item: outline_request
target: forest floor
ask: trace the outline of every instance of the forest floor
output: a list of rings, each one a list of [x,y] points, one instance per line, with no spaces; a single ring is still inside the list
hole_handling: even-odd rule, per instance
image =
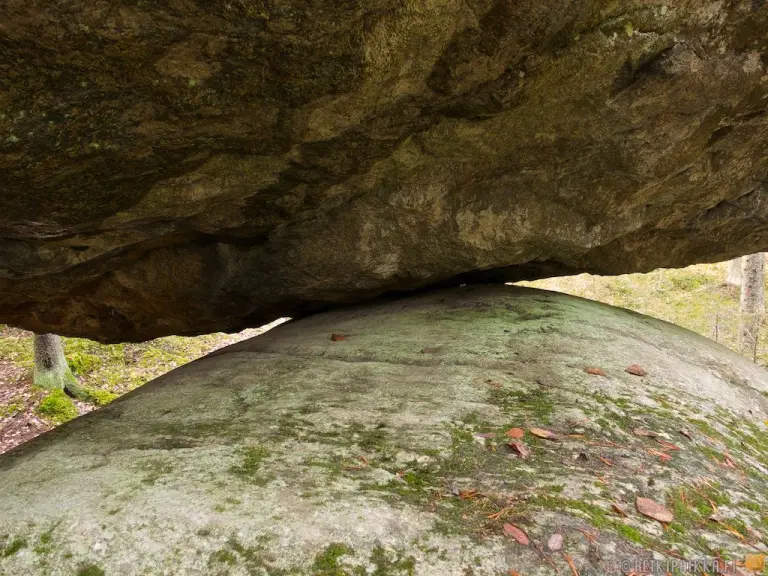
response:
[[[165,337],[146,342],[106,345],[80,338],[63,338],[68,363],[78,380],[98,398],[99,403],[104,404],[180,366],[203,356],[215,350],[262,333],[284,321],[280,320],[259,328],[248,329],[236,334],[215,333],[196,337]],[[70,418],[75,412],[70,410],[43,414],[40,405],[48,394],[32,385],[33,361],[33,336],[30,332],[7,326],[0,326],[0,454],[48,430]],[[99,406],[73,400],[79,416]]]
[[[680,325],[738,351],[739,289],[725,284],[726,262],[674,270],[664,269],[645,274],[635,274],[612,277],[582,275],[521,283],[522,285],[558,291],[629,309]],[[168,337],[138,344],[103,345],[86,339],[64,338],[67,359],[76,377],[99,398],[99,403],[103,404],[173,369],[227,345],[262,333],[281,321],[263,327],[246,330],[238,334],[212,334],[196,337]],[[0,454],[70,418],[75,411],[42,414],[40,403],[46,399],[46,393],[32,386],[33,351],[31,333],[11,327],[0,327]],[[756,349],[745,353],[760,364],[768,366],[768,332],[764,326]],[[79,415],[92,410],[98,406],[74,401]]]
[[[697,265],[681,269],[661,269],[645,274],[631,274],[611,277],[586,274],[519,283],[521,285],[561,292],[628,309],[673,323],[716,341],[764,366],[768,366],[768,323],[764,322],[757,335],[757,347],[750,350],[741,350],[739,344],[740,322],[740,291],[737,287],[726,284],[727,262]]]

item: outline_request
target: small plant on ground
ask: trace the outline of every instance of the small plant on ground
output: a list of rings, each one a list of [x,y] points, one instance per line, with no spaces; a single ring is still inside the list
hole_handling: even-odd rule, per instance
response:
[[[78,411],[72,400],[67,396],[63,390],[58,389],[53,391],[42,400],[36,411],[38,415],[56,424],[60,424],[70,420],[78,416]]]

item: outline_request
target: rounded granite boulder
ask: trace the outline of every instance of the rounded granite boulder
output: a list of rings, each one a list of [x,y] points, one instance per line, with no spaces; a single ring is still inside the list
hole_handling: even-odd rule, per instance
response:
[[[321,314],[292,322],[177,369],[104,408],[61,427],[0,458],[0,573],[5,575],[306,574],[326,576],[446,575],[627,574],[652,560],[669,573],[682,572],[683,562],[710,559],[752,563],[768,550],[768,373],[707,339],[662,321],[565,295],[500,285],[459,288]]]

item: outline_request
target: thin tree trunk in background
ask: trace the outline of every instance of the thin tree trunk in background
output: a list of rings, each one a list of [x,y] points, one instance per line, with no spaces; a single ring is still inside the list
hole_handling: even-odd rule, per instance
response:
[[[742,258],[738,257],[733,259],[728,262],[728,268],[726,282],[727,284],[735,286],[741,286],[742,278]]]
[[[748,353],[755,359],[760,329],[765,311],[764,284],[764,277],[765,257],[763,252],[743,257],[741,292],[740,304],[741,312],[741,345],[743,353]]]
[[[84,391],[75,377],[72,373],[66,360],[62,341],[60,336],[53,334],[36,334],[34,338],[34,357],[35,361],[34,374],[34,385],[49,390],[59,389],[69,391],[73,396],[83,399]]]

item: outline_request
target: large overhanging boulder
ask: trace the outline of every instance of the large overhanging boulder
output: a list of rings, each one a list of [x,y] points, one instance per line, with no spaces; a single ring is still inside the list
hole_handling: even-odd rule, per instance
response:
[[[0,458],[0,573],[9,576],[36,574],[222,574],[346,576],[553,574],[556,565],[560,574],[593,574],[647,574],[654,558],[653,574],[698,572],[683,561],[708,561],[702,572],[740,574],[715,570],[715,559],[738,561],[768,551],[768,374],[760,367],[706,339],[670,324],[574,297],[533,290],[498,286],[456,289],[339,312],[331,312],[293,322],[178,369],[107,406],[43,436]]]
[[[768,165],[765,64],[768,47],[768,6],[761,0],[674,0],[666,4],[644,0],[323,0],[134,2],[10,0],[0,8],[0,320],[33,329],[115,340],[237,329],[369,297],[443,282],[530,278],[581,271],[615,274],[724,258],[768,248],[765,195]]]

